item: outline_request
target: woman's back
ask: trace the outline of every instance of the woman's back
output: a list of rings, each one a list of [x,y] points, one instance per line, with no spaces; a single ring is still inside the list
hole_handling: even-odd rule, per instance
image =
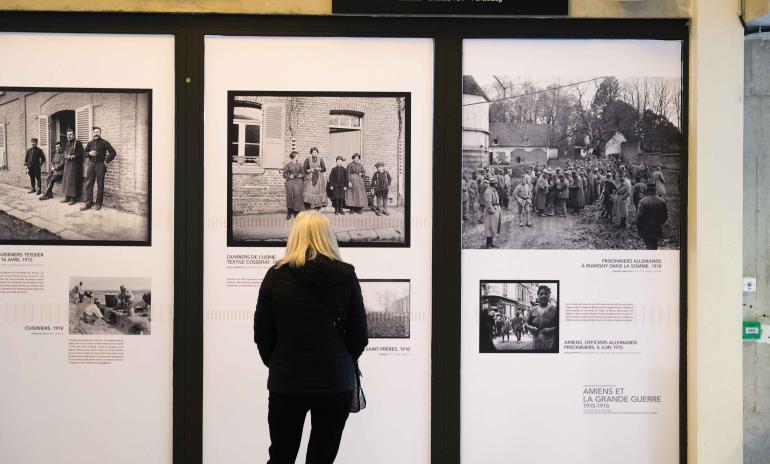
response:
[[[254,322],[255,337],[263,362],[269,367],[268,390],[279,393],[325,393],[351,391],[354,386],[352,361],[358,358],[366,345],[366,320],[360,289],[353,266],[321,255],[296,269],[286,265],[269,270],[262,284]],[[341,328],[334,325],[338,318],[344,321]]]

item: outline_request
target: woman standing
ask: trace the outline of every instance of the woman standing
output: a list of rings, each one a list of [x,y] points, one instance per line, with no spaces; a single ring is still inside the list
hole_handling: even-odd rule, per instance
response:
[[[342,434],[349,412],[355,383],[354,364],[368,343],[367,322],[360,286],[353,266],[341,260],[335,235],[326,217],[316,211],[304,211],[298,215],[289,235],[285,255],[266,274],[260,287],[254,320],[254,339],[263,362],[268,368],[269,411],[268,416],[271,444],[269,450],[271,463],[294,463],[299,447],[306,414],[311,411],[312,426],[307,453],[307,462],[332,464],[338,451]]]
[[[307,177],[304,186],[304,194],[303,199],[307,209],[319,209],[327,205],[326,182],[325,175],[326,167],[323,160],[319,155],[318,148],[314,147],[309,150],[311,156],[304,161],[303,170]]]
[[[553,350],[557,348],[558,330],[558,310],[555,304],[550,303],[551,289],[545,285],[540,285],[537,291],[538,299],[537,304],[533,306],[524,326],[534,336],[534,350]]]
[[[285,184],[287,212],[286,220],[290,219],[305,209],[303,200],[304,190],[304,174],[302,165],[297,160],[298,152],[294,151],[289,154],[290,159],[283,168],[283,178],[286,179]]]
[[[348,189],[345,194],[345,204],[351,209],[351,213],[362,214],[362,209],[368,206],[368,200],[364,183],[365,169],[361,162],[361,155],[355,152],[352,157],[352,162],[347,165],[349,180]]]

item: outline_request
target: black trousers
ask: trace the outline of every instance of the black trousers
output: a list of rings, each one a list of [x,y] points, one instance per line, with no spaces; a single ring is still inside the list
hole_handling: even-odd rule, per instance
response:
[[[309,410],[311,414],[311,431],[305,464],[333,464],[338,451],[344,427],[347,419],[352,398],[352,392],[324,394],[279,394],[270,392],[268,419],[271,442],[269,450],[270,458],[267,464],[294,464],[299,449],[305,417]]]
[[[104,162],[95,162],[89,161],[87,165],[87,169],[86,173],[87,175],[85,189],[86,187],[86,198],[85,200],[87,205],[93,205],[93,197],[94,183],[97,182],[98,190],[96,200],[96,205],[102,205],[104,193],[104,182],[107,168]]]
[[[47,184],[46,195],[52,195],[53,187],[56,182],[61,182],[62,178],[62,175],[59,171],[58,175],[55,171],[50,171],[47,178]]]
[[[36,168],[29,168],[29,176],[31,183],[31,189],[41,191],[42,189],[41,170],[40,166]],[[35,186],[37,181],[37,187]]]
[[[657,250],[658,248],[658,239],[656,238],[643,238],[647,250]]]

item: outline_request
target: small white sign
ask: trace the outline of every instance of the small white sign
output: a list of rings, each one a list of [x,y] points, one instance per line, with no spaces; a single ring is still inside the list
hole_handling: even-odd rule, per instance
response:
[[[744,277],[743,290],[745,292],[755,292],[756,290],[756,278],[754,277]]]

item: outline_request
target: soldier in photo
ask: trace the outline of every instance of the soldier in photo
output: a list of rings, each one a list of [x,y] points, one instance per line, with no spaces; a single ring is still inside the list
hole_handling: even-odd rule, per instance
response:
[[[656,184],[653,182],[647,184],[644,197],[639,203],[637,214],[637,231],[644,242],[647,250],[657,250],[660,238],[663,237],[663,225],[668,221],[668,209],[665,201],[656,194]]]
[[[329,195],[332,201],[335,211],[335,215],[344,215],[343,207],[345,202],[345,195],[348,189],[349,178],[347,169],[343,164],[346,159],[342,156],[336,156],[336,166],[331,171],[329,177]]]
[[[484,190],[484,202],[483,219],[486,242],[482,248],[498,248],[494,243],[495,236],[500,232],[501,222],[501,213],[500,200],[497,191],[497,178],[493,176],[489,181],[489,187]]]
[[[47,179],[47,188],[44,194],[38,199],[43,200],[51,199],[53,196],[53,188],[55,183],[61,181],[63,176],[64,162],[63,156],[64,156],[62,144],[61,142],[56,142],[55,147],[55,151],[51,158],[51,163]]]
[[[388,195],[392,179],[389,173],[384,169],[384,163],[379,162],[375,164],[377,170],[372,177],[371,181],[375,196],[375,206],[374,211],[377,216],[390,214],[387,209]]]
[[[82,162],[84,150],[81,142],[75,138],[74,132],[71,128],[66,131],[67,141],[64,151],[64,162],[62,187],[64,198],[61,203],[69,203],[71,206],[75,204],[80,194],[82,175]]]
[[[287,210],[286,221],[295,216],[305,209],[303,198],[304,194],[304,179],[305,177],[302,166],[297,159],[298,151],[293,151],[289,155],[290,159],[285,165],[283,171],[283,177],[285,180],[286,202]]]
[[[366,173],[365,169],[362,163],[360,154],[354,153],[352,156],[352,162],[347,165],[349,178],[348,189],[345,196],[345,204],[351,209],[351,213],[362,214],[362,209],[368,206],[368,200],[364,180]]]
[[[117,154],[115,150],[109,142],[101,138],[101,128],[93,126],[92,140],[86,145],[85,150],[88,159],[86,185],[86,204],[80,209],[83,211],[91,209],[94,203],[93,194],[94,183],[97,183],[98,190],[95,209],[100,210],[103,204],[104,188],[104,183],[108,164],[115,158]]]
[[[314,147],[310,149],[310,156],[304,161],[303,170],[306,175],[306,180],[304,186],[304,202],[307,209],[314,209],[318,210],[327,205],[326,182],[325,176],[326,168],[323,158],[319,156],[319,152],[318,148]]]
[[[28,193],[33,193],[37,192],[39,195],[42,191],[41,173],[42,167],[46,160],[45,156],[42,150],[37,146],[38,142],[38,138],[31,138],[32,147],[27,150],[24,161],[25,167],[29,176],[31,184],[31,188]]]

